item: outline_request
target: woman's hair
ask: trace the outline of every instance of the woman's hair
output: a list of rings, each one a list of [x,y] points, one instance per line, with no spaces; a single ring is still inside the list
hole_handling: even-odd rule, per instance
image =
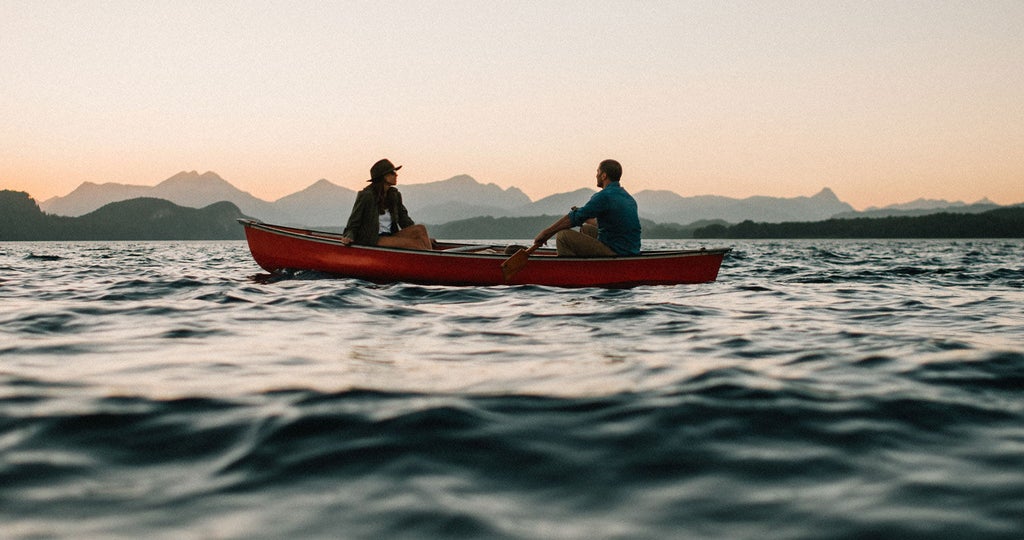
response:
[[[382,177],[373,181],[370,186],[374,193],[378,208],[378,214],[383,215],[387,210],[387,197],[390,185]]]
[[[616,160],[604,160],[599,165],[599,169],[607,175],[610,181],[619,182],[622,174],[622,167]]]

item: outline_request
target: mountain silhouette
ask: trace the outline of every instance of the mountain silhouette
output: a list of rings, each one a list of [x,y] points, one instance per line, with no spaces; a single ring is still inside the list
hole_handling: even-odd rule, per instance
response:
[[[97,184],[92,182],[84,182],[69,194],[62,197],[55,197],[41,203],[40,206],[43,211],[52,214],[71,217],[84,215],[110,203],[146,196],[155,188],[147,186],[131,185],[112,183]]]
[[[919,198],[906,203],[895,204],[882,207],[868,207],[864,212],[885,211],[891,210],[898,211],[941,210],[946,209],[970,206],[989,205],[993,207],[998,206],[986,197],[970,205],[962,201],[951,202],[946,200],[936,199]]]
[[[643,216],[657,222],[691,223],[695,221],[721,219],[732,223],[749,220],[765,222],[810,221],[826,219],[838,213],[854,211],[851,205],[841,201],[829,188],[825,188],[813,197],[782,198],[759,196],[739,199],[717,196],[682,197],[669,191],[642,191],[636,195],[638,205],[644,209]]]
[[[530,199],[518,188],[503,189],[493,183],[482,184],[467,175],[459,175],[443,181],[422,184],[398,185],[403,194],[403,199],[411,215],[417,222],[433,224],[481,216],[500,217],[514,215],[513,209],[530,204]]]
[[[180,206],[164,199],[145,197],[111,203],[78,218],[45,214],[27,193],[0,189],[0,241],[19,240],[210,240],[241,239],[244,231],[235,221],[244,215],[234,203],[222,201],[198,209]],[[747,220],[735,225],[719,220],[693,222],[685,226],[642,219],[645,238],[914,238],[1021,237],[1024,233],[1024,206],[1019,205],[974,213],[960,210],[916,216],[840,219],[832,218],[822,221],[770,223]],[[438,238],[510,239],[515,238],[527,239],[556,219],[557,214],[514,217],[479,217],[448,221],[432,226],[431,232]],[[326,194],[344,194],[351,191],[321,180],[297,196],[296,200]],[[564,195],[587,195],[585,191]],[[972,210],[987,205],[970,205]]]
[[[325,179],[321,179],[310,186],[300,191],[281,198],[273,203],[274,211],[283,216],[280,221],[285,224],[293,224],[319,228],[344,223],[351,211],[356,195],[356,191],[334,184]],[[266,218],[261,216],[264,221],[273,221]],[[261,215],[256,212],[252,215]]]
[[[152,187],[111,183],[101,184],[86,182],[66,196],[52,198],[39,205],[45,213],[66,216],[81,216],[112,202],[141,197],[161,198],[182,206],[198,208],[222,201],[232,202],[245,214],[269,222],[315,228],[342,227],[351,210],[357,190],[365,187],[365,182],[352,189],[321,179],[302,190],[272,202],[263,200],[237,188],[213,172],[182,171]],[[483,184],[467,175],[459,175],[442,181],[399,186],[411,215],[417,223],[438,224],[477,217],[525,217],[545,215],[563,215],[573,206],[583,206],[596,190],[587,186],[532,201],[518,187],[503,189],[493,183]],[[684,197],[666,190],[645,190],[632,193],[637,200],[641,217],[657,223],[689,224],[705,220],[722,220],[733,224],[748,220],[767,223],[813,221],[827,219],[837,215],[852,216],[860,215],[849,204],[840,200],[830,188],[824,188],[815,195],[786,198],[758,196],[741,199],[711,195]]]
[[[195,171],[182,171],[152,187],[111,183],[98,184],[86,182],[64,197],[54,197],[40,204],[41,210],[50,214],[72,217],[81,216],[114,202],[144,197],[163,199],[184,207],[199,208],[221,201],[230,201],[247,214],[263,216],[268,220],[278,220],[284,217],[269,203],[240,190],[213,172],[199,174]]]
[[[597,190],[589,188],[581,188],[571,192],[555,194],[541,199],[529,205],[519,208],[517,215],[523,216],[536,215],[549,215],[560,216],[565,214],[574,206],[583,206]]]
[[[970,214],[982,213],[1001,207],[988,199],[984,198],[975,203],[969,205],[960,201],[951,203],[947,201],[921,198],[907,203],[892,205],[883,208],[871,207],[862,212],[855,212],[841,213],[832,217],[841,218],[867,217],[873,218],[894,217],[911,217],[928,215],[945,212],[949,213]]]
[[[4,190],[0,192],[0,240],[210,240],[241,239],[245,235],[235,220],[244,216],[237,206],[227,201],[222,201],[198,209],[180,206],[163,199],[142,197],[110,203],[83,216],[70,217],[45,214],[27,193]]]
[[[961,213],[945,212],[912,216],[908,215],[872,218],[862,217],[843,219],[836,218],[815,222],[760,223],[748,220],[735,225],[715,224],[693,230],[693,237],[699,239],[722,238],[763,239],[776,238],[803,238],[808,239],[841,238],[1024,238],[1024,206],[1012,206],[993,209],[978,213]]]

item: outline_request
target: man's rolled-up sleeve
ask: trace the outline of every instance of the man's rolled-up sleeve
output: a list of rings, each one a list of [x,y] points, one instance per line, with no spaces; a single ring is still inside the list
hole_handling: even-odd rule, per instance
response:
[[[581,225],[588,219],[598,217],[605,206],[605,199],[602,195],[603,192],[597,192],[591,198],[582,208],[574,208],[569,212],[568,216],[573,227],[577,227]]]

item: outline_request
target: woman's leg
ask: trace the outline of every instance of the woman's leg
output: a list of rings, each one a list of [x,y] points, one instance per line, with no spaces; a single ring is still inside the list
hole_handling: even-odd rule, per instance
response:
[[[410,249],[429,250],[433,247],[427,231],[424,225],[416,224],[401,230],[390,236],[383,236],[379,238],[378,245],[385,247],[397,247]]]

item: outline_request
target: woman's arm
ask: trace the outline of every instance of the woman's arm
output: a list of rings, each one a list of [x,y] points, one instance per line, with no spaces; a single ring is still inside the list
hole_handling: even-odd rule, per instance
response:
[[[402,229],[406,228],[415,224],[415,222],[411,219],[405,206],[400,192],[396,189],[392,188],[395,194],[395,202],[393,216],[398,224],[399,228]]]
[[[374,202],[371,194],[365,191],[358,192],[349,218],[343,233],[343,235],[348,241],[342,240],[346,245],[351,243],[357,239],[366,220],[365,214],[370,205]]]

